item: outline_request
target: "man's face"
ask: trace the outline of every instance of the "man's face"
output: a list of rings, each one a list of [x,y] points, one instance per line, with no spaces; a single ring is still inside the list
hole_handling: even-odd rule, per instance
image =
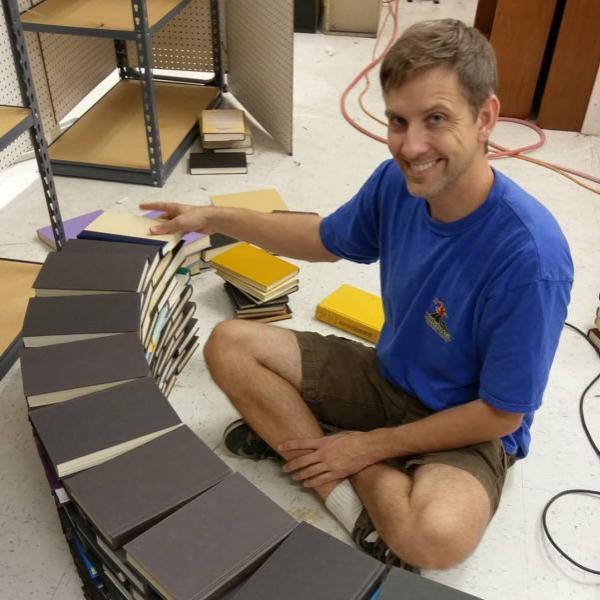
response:
[[[484,155],[480,135],[479,119],[475,119],[468,103],[462,92],[456,72],[447,67],[436,67],[418,75],[384,95],[388,125],[388,145],[391,153],[405,175],[409,192],[414,196],[430,199],[441,197],[468,181],[470,168],[476,158]]]

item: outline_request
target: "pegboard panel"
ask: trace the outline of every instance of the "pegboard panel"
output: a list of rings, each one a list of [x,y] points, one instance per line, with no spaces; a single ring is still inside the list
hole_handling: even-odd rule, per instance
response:
[[[13,58],[4,12],[0,13],[1,18],[0,25],[0,104],[14,105],[19,106],[23,104],[17,77],[17,73]],[[12,164],[24,153],[31,147],[29,136],[24,133],[0,153],[0,168],[3,169]]]
[[[227,49],[229,73],[228,84],[234,95],[272,136],[291,154],[293,143],[293,0],[226,0]]]
[[[37,98],[45,134],[48,141],[58,134],[58,128],[53,109],[46,77],[39,38],[35,33],[26,33],[27,49]],[[16,68],[9,39],[5,14],[3,9],[0,13],[0,103],[23,105]],[[23,134],[16,140],[0,153],[0,169],[11,165],[26,152],[32,148],[28,134]],[[25,10],[33,4],[28,0],[19,0],[18,4],[21,11]]]
[[[210,72],[214,71],[213,60],[212,35],[210,0],[193,0],[186,7],[163,28],[157,33],[152,36],[153,56],[153,68],[175,70],[203,72]],[[127,50],[129,63],[133,67],[137,66],[137,53],[133,42],[127,42]]]
[[[40,34],[40,39],[47,79],[56,120],[60,121],[107,76],[116,69],[116,63],[114,43],[112,39],[50,34]]]

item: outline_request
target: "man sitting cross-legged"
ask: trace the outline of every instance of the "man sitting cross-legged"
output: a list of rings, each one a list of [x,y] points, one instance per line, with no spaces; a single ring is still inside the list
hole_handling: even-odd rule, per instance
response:
[[[381,164],[351,200],[326,218],[305,214],[265,214],[247,210],[162,203],[144,204],[142,208],[163,210],[169,220],[152,232],[186,231],[221,232],[286,256],[311,261],[335,261],[341,258],[368,264],[379,260],[385,323],[376,349],[341,338],[234,320],[216,325],[203,352],[212,376],[244,418],[226,431],[225,444],[236,453],[257,458],[279,453],[290,476],[315,491],[361,547],[387,563],[394,560],[417,567],[445,569],[465,559],[477,545],[497,507],[508,467],[527,454],[534,411],[539,408],[569,301],[573,272],[568,246],[555,220],[539,202],[487,163],[487,143],[499,113],[495,59],[490,45],[478,31],[452,19],[416,24],[401,36],[383,61],[380,75],[388,122],[388,145],[393,158]]]

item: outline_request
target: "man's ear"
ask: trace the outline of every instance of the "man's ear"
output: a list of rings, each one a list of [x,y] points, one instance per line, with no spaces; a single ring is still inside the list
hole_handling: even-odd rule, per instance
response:
[[[483,144],[487,143],[496,124],[499,116],[500,108],[500,103],[498,97],[495,95],[491,95],[484,103],[479,112],[478,120],[479,126],[478,141]]]

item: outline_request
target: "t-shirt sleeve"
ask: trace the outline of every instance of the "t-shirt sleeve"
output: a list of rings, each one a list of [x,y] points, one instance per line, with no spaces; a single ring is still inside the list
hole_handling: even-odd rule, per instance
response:
[[[563,281],[546,281],[542,280],[518,286],[493,296],[487,300],[482,316],[479,331],[479,345],[482,362],[479,397],[496,408],[510,412],[524,413],[536,410],[540,405],[567,312],[570,295],[571,283]]]
[[[379,259],[379,224],[380,220],[378,199],[380,192],[382,178],[388,167],[389,161],[380,165],[353,198],[321,221],[320,232],[322,242],[329,251],[337,256],[359,263],[373,263]]]

